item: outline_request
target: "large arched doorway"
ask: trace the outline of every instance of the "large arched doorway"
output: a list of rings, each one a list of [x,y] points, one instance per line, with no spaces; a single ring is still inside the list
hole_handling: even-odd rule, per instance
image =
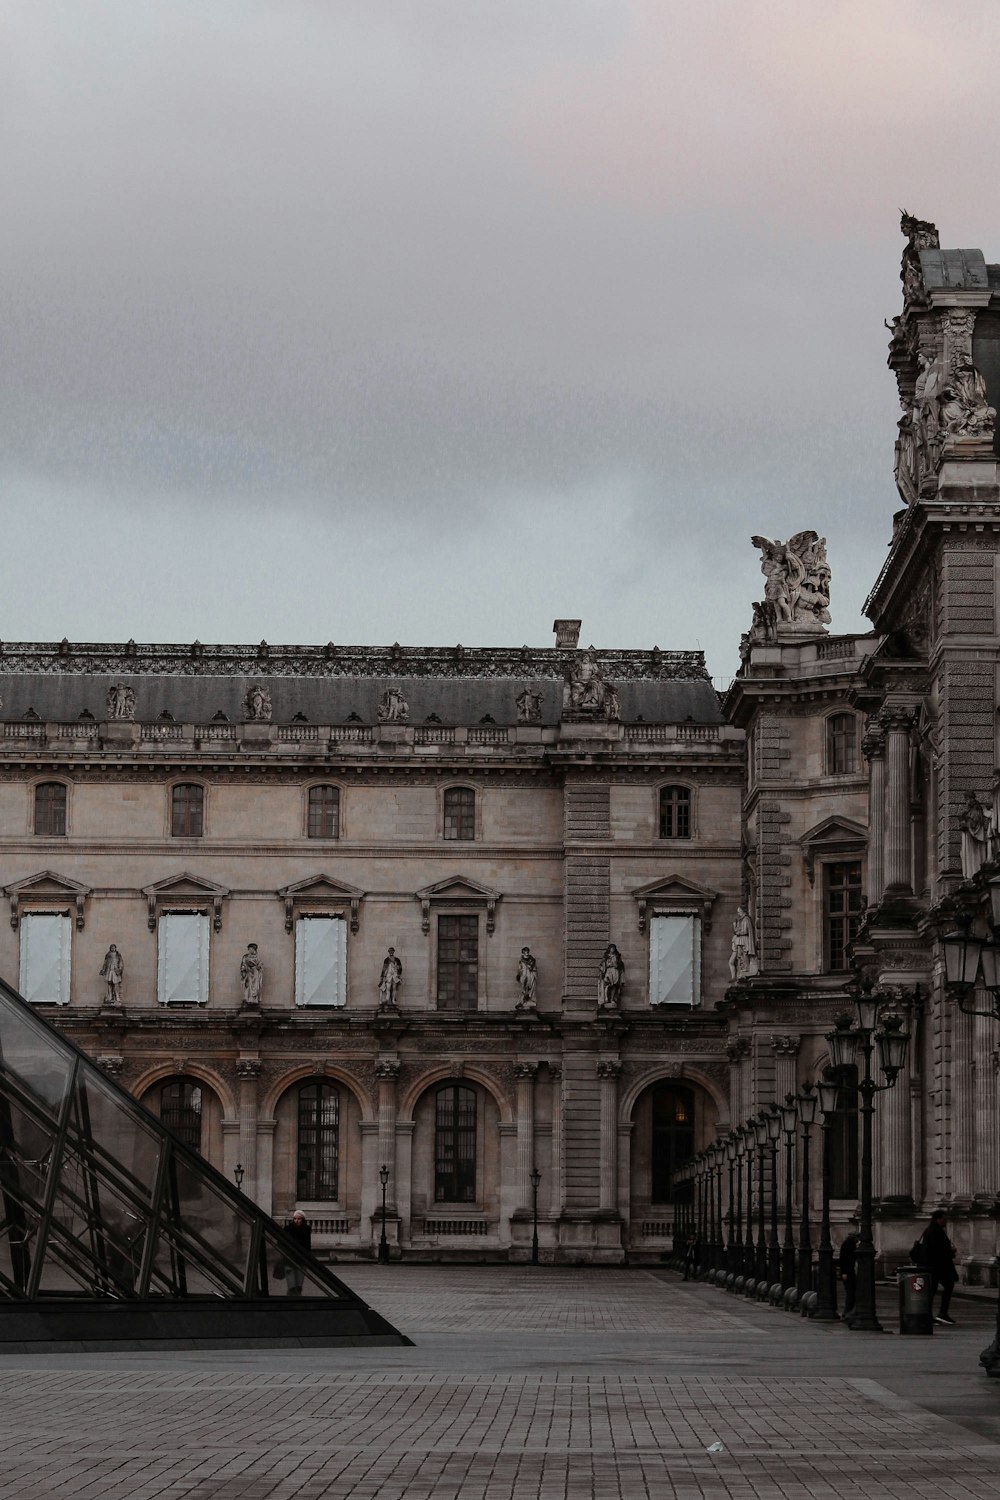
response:
[[[143,1093],[141,1102],[190,1149],[195,1150],[219,1170],[223,1170],[223,1106],[216,1092],[201,1079],[191,1075],[177,1074],[159,1080]]]
[[[358,1236],[361,1226],[362,1167],[361,1138],[362,1107],[353,1091],[340,1080],[326,1076],[300,1077],[280,1094],[275,1110],[273,1177],[274,1216],[280,1221],[300,1207],[312,1225],[314,1241],[321,1249]]]
[[[496,1101],[484,1087],[466,1078],[441,1080],[425,1090],[416,1103],[413,1118],[412,1183],[410,1243],[449,1248],[497,1243],[501,1233],[501,1157],[500,1114]]]
[[[675,1188],[674,1173],[718,1134],[718,1111],[715,1101],[705,1089],[690,1079],[667,1077],[652,1081],[637,1098],[632,1112],[629,1165],[629,1257],[657,1259],[671,1246],[675,1220],[688,1187]]]

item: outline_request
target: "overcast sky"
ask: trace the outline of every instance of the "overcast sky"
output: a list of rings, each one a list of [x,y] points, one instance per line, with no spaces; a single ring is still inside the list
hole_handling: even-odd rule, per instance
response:
[[[882,321],[899,309],[900,207],[938,222],[944,245],[978,246],[1000,260],[998,213],[995,6],[925,0],[0,0],[0,361],[0,479],[5,506],[0,638],[549,644],[554,616],[582,616],[584,644],[704,648],[718,681],[727,681],[762,582],[750,532],[782,537],[811,525],[829,537],[835,629],[862,628],[861,602],[883,559],[895,507],[891,453],[898,410]]]

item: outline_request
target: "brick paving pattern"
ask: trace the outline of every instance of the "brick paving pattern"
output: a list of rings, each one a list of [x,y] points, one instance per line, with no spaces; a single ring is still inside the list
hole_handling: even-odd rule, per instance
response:
[[[925,1341],[850,1335],[648,1273],[477,1267],[344,1268],[345,1278],[417,1341],[414,1349],[16,1356],[0,1361],[0,1407],[3,1436],[2,1497],[120,1500],[347,1500],[692,1500],[798,1500],[804,1496],[994,1499],[998,1492],[1000,1393],[973,1368],[992,1309],[959,1310],[976,1328]],[[984,1414],[977,1431],[933,1410],[950,1395],[961,1408],[976,1397]]]

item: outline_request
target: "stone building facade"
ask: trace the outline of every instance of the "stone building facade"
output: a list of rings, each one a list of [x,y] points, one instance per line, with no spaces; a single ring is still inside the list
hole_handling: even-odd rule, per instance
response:
[[[960,1013],[944,984],[942,937],[960,921],[986,934],[990,876],[1000,872],[997,586],[1000,510],[994,409],[1000,402],[1000,270],[976,251],[941,251],[934,226],[904,218],[903,311],[894,321],[889,355],[902,398],[895,474],[904,505],[868,604],[871,633],[831,635],[824,539],[804,530],[783,543],[756,536],[765,582],[734,682],[720,704],[698,652],[580,648],[580,621],[557,620],[553,647],[516,649],[4,644],[0,650],[0,875],[11,919],[0,933],[0,971],[134,1092],[275,1215],[303,1206],[331,1255],[371,1254],[384,1220],[394,1255],[527,1257],[536,1200],[542,1257],[573,1262],[659,1259],[672,1238],[674,1167],[733,1126],[817,1076],[828,1061],[825,1035],[865,974],[905,1018],[913,1039],[904,1078],[878,1101],[875,1185],[885,1261],[901,1258],[930,1207],[948,1204],[967,1275],[984,1276],[995,1250],[998,1022]],[[858,1203],[857,1119],[845,1111],[836,1134],[833,1213],[843,1227]]]

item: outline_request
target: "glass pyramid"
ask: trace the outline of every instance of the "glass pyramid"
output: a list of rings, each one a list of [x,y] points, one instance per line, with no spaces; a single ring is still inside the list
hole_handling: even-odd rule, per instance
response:
[[[0,1342],[15,1332],[7,1315],[15,1305],[66,1309],[81,1303],[166,1306],[207,1301],[270,1308],[275,1317],[254,1324],[262,1339],[283,1337],[280,1324],[299,1323],[308,1312],[311,1333],[320,1335],[317,1304],[356,1316],[325,1321],[326,1330],[337,1336],[394,1335],[392,1342],[405,1341],[346,1286],[283,1234],[273,1221],[143,1107],[0,981]],[[302,1269],[302,1297],[285,1295],[299,1278],[279,1275],[291,1264]],[[161,1317],[152,1338],[173,1336]],[[229,1316],[226,1337],[240,1338],[239,1326]]]

